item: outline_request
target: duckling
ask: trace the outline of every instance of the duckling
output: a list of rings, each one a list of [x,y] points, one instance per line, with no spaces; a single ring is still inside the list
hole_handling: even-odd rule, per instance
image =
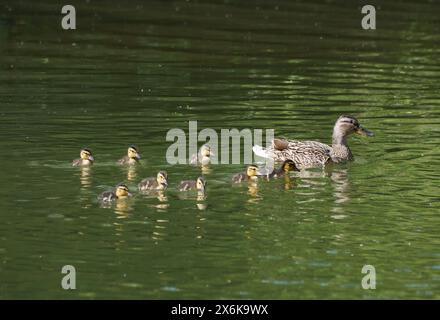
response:
[[[141,191],[150,190],[162,190],[166,189],[168,185],[168,181],[167,172],[165,171],[159,171],[156,177],[151,177],[143,179],[138,185],[138,189]]]
[[[292,160],[288,159],[283,162],[280,168],[276,169],[275,169],[268,175],[266,176],[269,178],[277,178],[286,175],[288,175],[289,171],[295,171],[299,172],[300,171]]]
[[[341,115],[337,120],[333,129],[332,142],[331,146],[317,141],[305,141],[278,139],[274,139],[271,147],[266,149],[256,145],[253,148],[254,153],[259,156],[266,158],[271,158],[276,161],[283,161],[291,158],[300,169],[322,166],[329,162],[339,163],[353,160],[353,155],[348,145],[347,140],[348,136],[354,133],[368,137],[375,136],[372,132],[362,127],[359,122],[355,117],[348,115]]]
[[[191,180],[181,181],[178,187],[179,191],[183,191],[196,190],[200,192],[204,192],[206,189],[206,184],[207,184],[206,180],[202,177],[198,177],[197,180]]]
[[[205,144],[200,149],[198,154],[194,154],[191,158],[190,163],[192,165],[199,165],[206,166],[210,164],[211,162],[211,158],[210,158],[213,153],[209,145]]]
[[[127,155],[122,158],[119,161],[118,159],[118,164],[123,165],[133,165],[138,163],[140,159],[141,158],[137,148],[133,145],[132,145],[128,148]]]
[[[258,172],[258,167],[255,165],[249,165],[247,168],[246,172],[244,172],[236,174],[232,177],[232,181],[235,183],[240,183],[244,181],[244,180],[253,181],[257,180]]]
[[[111,202],[120,199],[125,198],[133,196],[132,195],[129,191],[128,187],[124,184],[119,184],[118,186],[117,184],[115,191],[107,191],[102,193],[98,198],[101,202]]]
[[[80,158],[78,159],[73,160],[72,165],[73,166],[88,166],[93,164],[94,160],[94,158],[90,149],[85,148],[80,150]]]

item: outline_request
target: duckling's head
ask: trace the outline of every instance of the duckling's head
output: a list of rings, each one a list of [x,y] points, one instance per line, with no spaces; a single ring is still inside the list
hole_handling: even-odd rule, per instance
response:
[[[86,148],[82,149],[81,149],[80,153],[80,157],[83,161],[84,160],[94,161],[94,156],[93,158],[92,153],[90,149]]]
[[[130,196],[130,193],[128,187],[124,184],[120,184],[118,185],[117,185],[115,193],[118,198],[124,198]]]
[[[297,167],[295,163],[291,160],[289,159],[284,161],[281,167],[284,172],[295,171],[300,171]]]
[[[205,144],[206,145],[203,145],[200,149],[200,154],[204,157],[210,157],[212,153],[210,146]]]
[[[130,159],[139,160],[141,158],[137,148],[137,147],[133,145],[128,148],[127,154]]]
[[[159,185],[160,185],[164,188],[166,188],[168,186],[167,173],[166,171],[159,171],[156,178]]]
[[[197,190],[201,191],[205,191],[207,182],[206,181],[203,177],[198,177],[196,182],[196,186]]]
[[[247,168],[246,173],[248,177],[256,177],[258,174],[258,167],[255,165],[249,165]]]
[[[344,137],[354,133],[364,136],[370,137],[375,135],[370,131],[364,128],[360,125],[358,120],[354,117],[350,115],[341,115],[338,119],[335,125],[334,129],[333,136],[339,136]]]

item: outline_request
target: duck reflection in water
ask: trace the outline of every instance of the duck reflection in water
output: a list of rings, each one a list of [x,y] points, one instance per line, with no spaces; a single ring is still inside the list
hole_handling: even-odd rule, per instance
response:
[[[120,218],[128,218],[133,210],[133,206],[132,201],[131,199],[121,199],[123,200],[116,201],[114,207],[114,211],[116,215]]]
[[[151,190],[149,191],[141,193],[143,197],[149,199],[157,199],[159,203],[148,205],[151,207],[159,210],[160,211],[166,211],[170,206],[168,197],[165,190]]]
[[[91,167],[89,166],[83,166],[81,167],[80,168],[80,180],[81,186],[83,189],[87,189],[91,187]]]
[[[127,181],[136,181],[138,179],[138,175],[137,170],[138,170],[138,166],[128,166],[125,168],[127,172]]]
[[[334,189],[335,205],[332,209],[333,212],[344,212],[343,205],[347,203],[351,200],[349,195],[350,187],[350,183],[348,173],[348,168],[329,168],[328,173],[333,185]]]

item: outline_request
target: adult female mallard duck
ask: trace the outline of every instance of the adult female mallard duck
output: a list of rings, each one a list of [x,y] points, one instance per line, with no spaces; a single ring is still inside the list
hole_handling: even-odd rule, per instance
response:
[[[185,191],[196,190],[200,192],[205,192],[206,186],[206,180],[202,177],[198,177],[197,180],[193,180],[181,181],[178,187],[178,190],[181,191]]]
[[[205,144],[200,149],[198,154],[195,154],[191,157],[190,162],[191,165],[199,165],[206,166],[210,164],[211,162],[211,155],[213,154],[211,149],[210,146]]]
[[[232,177],[232,181],[235,183],[240,183],[244,181],[254,181],[258,179],[258,173],[259,175],[258,167],[255,165],[249,165],[246,170],[245,172],[240,173],[236,174]]]
[[[271,147],[266,149],[256,145],[253,148],[254,153],[259,156],[266,158],[272,158],[276,161],[283,161],[289,159],[293,160],[297,167],[301,169],[306,168],[321,166],[331,161],[337,163],[353,160],[353,155],[347,143],[347,137],[351,134],[355,133],[364,136],[373,136],[373,133],[362,127],[354,116],[346,115],[341,115],[337,120],[334,127],[331,146],[315,141],[302,141],[292,140],[274,139]]]
[[[141,158],[137,148],[133,145],[129,147],[127,151],[127,155],[122,158],[119,161],[118,159],[118,164],[123,165],[130,165],[137,164]]]
[[[94,160],[94,158],[90,149],[85,148],[80,150],[80,158],[78,159],[73,160],[72,165],[73,166],[88,166],[93,164]]]
[[[119,184],[114,191],[108,191],[104,192],[98,197],[99,201],[104,202],[112,202],[119,199],[124,198],[131,197],[132,195],[129,191],[128,187],[124,184]]]
[[[141,191],[152,190],[163,190],[167,188],[168,184],[168,179],[167,172],[165,171],[159,171],[156,177],[151,177],[143,179],[138,185],[138,189]]]

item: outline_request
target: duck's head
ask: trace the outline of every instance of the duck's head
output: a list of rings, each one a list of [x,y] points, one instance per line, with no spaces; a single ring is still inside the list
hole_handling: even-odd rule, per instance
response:
[[[92,153],[90,149],[86,148],[82,149],[81,149],[80,153],[80,157],[83,161],[84,160],[94,161],[94,156],[93,158]]]
[[[255,165],[249,165],[247,168],[246,173],[248,177],[256,177],[258,174],[258,167]]]
[[[128,185],[122,184],[120,184],[116,186],[116,190],[115,193],[118,198],[123,198],[131,196],[131,195],[127,186]]]
[[[295,171],[300,171],[297,167],[295,163],[291,160],[289,159],[284,161],[281,167],[284,172]]]
[[[133,145],[128,148],[127,154],[130,159],[139,160],[140,160],[141,157],[136,146]]]
[[[207,182],[206,181],[203,177],[198,177],[196,183],[196,187],[198,191],[205,191]]]
[[[210,157],[212,155],[212,151],[210,146],[205,144],[206,145],[203,145],[200,149],[200,154],[204,157]]]
[[[158,184],[165,188],[168,186],[167,173],[166,171],[158,171],[156,179]]]
[[[358,120],[354,117],[350,115],[341,115],[336,122],[333,135],[340,136],[344,137],[354,133],[364,136],[368,136],[369,137],[374,136],[373,132],[370,131],[364,128],[360,125]]]

